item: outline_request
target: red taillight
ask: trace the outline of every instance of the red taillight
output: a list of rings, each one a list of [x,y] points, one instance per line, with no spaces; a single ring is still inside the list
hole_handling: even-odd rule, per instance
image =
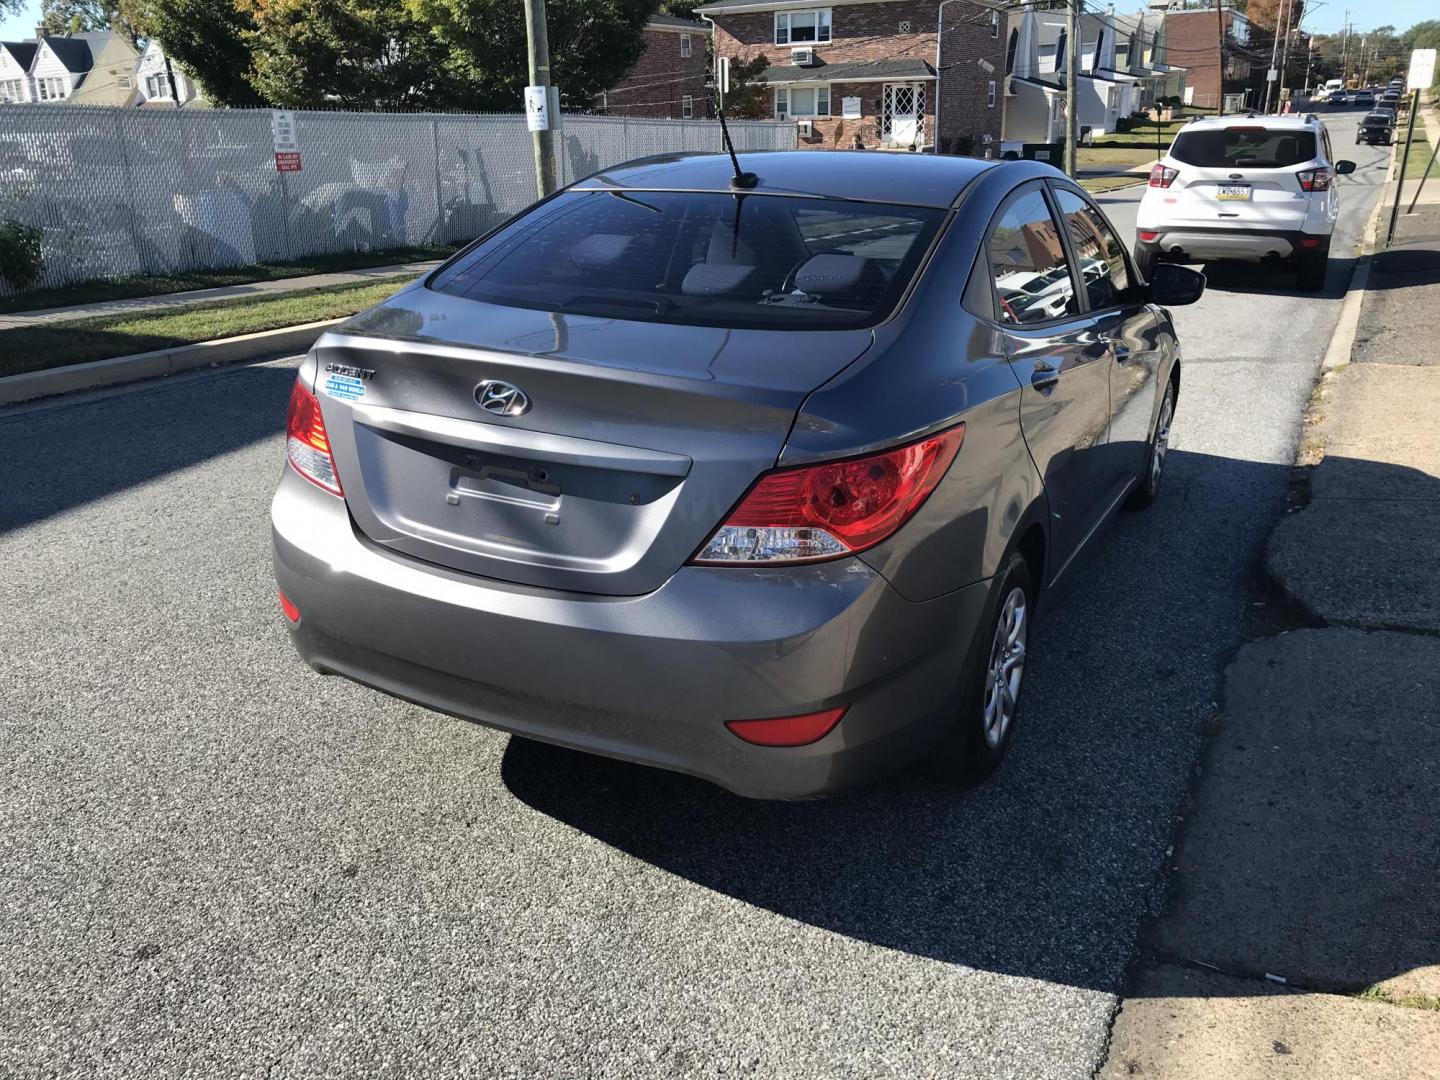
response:
[[[1333,174],[1329,168],[1318,168],[1297,173],[1297,178],[1303,191],[1307,192],[1328,190],[1331,185]]]
[[[1159,232],[1147,230],[1137,230],[1137,236],[1140,241],[1145,242],[1153,242],[1158,238]]]
[[[1151,169],[1148,182],[1149,187],[1169,188],[1178,175],[1178,170],[1163,165],[1157,162]]]
[[[287,417],[287,453],[290,463],[300,475],[335,495],[344,496],[335,465],[318,400],[298,379],[292,390]]]
[[[1323,242],[1322,238],[1316,237],[1301,237],[1299,243],[1302,248],[1312,249],[1319,248]]]
[[[839,722],[847,710],[848,705],[819,712],[796,716],[765,719],[728,721],[725,726],[735,735],[745,741],[757,745],[777,747],[803,746],[818,741],[831,731]]]
[[[281,591],[277,589],[277,593],[282,611],[288,620],[293,623],[298,623],[300,620],[300,611],[288,597]]]
[[[692,561],[701,564],[807,562],[842,557],[870,548],[895,532],[923,503],[946,472],[964,440],[964,423],[914,443],[858,458],[776,470],[762,476]]]

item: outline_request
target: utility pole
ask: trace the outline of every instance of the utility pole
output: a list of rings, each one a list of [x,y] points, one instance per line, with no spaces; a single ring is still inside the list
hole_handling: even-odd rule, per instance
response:
[[[1274,25],[1272,36],[1272,57],[1267,73],[1267,79],[1261,109],[1262,114],[1271,112],[1272,95],[1278,84],[1277,64],[1279,56],[1281,15],[1283,4],[1282,0],[1277,5],[1275,11],[1276,21]]]
[[[1223,4],[1220,0],[1216,0],[1217,28],[1217,115],[1225,115],[1225,93],[1224,88],[1225,66],[1225,25],[1223,13]]]
[[[545,0],[524,0],[525,6],[529,72],[529,86],[542,87],[546,96],[544,129],[532,131],[537,189],[541,199],[556,190],[556,169],[553,124],[556,118],[551,107],[555,97],[550,90],[550,65],[545,7]]]
[[[1293,0],[1285,0],[1284,37],[1281,54],[1276,108],[1277,112],[1284,108],[1289,47],[1292,33],[1291,21],[1294,16],[1294,7]]]
[[[1067,4],[1066,71],[1066,134],[1064,163],[1067,174],[1078,179],[1078,127],[1076,87],[1079,51],[1077,40],[1079,25],[1077,15],[1080,0],[1070,0]]]
[[[1348,44],[1350,33],[1350,25],[1348,17],[1348,8],[1344,14],[1345,18],[1344,27],[1344,36],[1342,40],[1342,55],[1340,76],[1342,80],[1342,88],[1344,82],[1348,81]]]

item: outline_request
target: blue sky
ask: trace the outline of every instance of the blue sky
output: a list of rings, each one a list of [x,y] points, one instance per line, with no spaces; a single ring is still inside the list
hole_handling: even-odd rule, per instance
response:
[[[1424,19],[1437,17],[1433,0],[1327,0],[1323,7],[1312,4],[1305,20],[1306,29],[1327,33],[1338,31],[1344,23],[1346,7],[1349,6],[1351,23],[1357,31],[1388,24],[1394,25],[1399,32]],[[0,22],[0,39],[12,40],[31,36],[40,16],[40,0],[30,0],[28,7],[21,15],[9,17]],[[1138,5],[1127,0],[1116,2],[1117,11],[1126,11]],[[1422,9],[1430,8],[1428,15]]]

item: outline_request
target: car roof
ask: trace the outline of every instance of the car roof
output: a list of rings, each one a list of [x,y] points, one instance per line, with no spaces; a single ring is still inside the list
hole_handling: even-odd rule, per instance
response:
[[[1237,127],[1257,127],[1281,129],[1306,129],[1320,126],[1320,121],[1306,112],[1286,115],[1266,114],[1236,114],[1219,117],[1201,117],[1188,122],[1176,135],[1195,130],[1210,130]]]
[[[741,152],[737,156],[742,170],[757,175],[756,187],[738,190],[757,193],[801,195],[949,208],[976,177],[1001,165],[998,161],[957,156],[876,151],[806,151]],[[603,170],[573,185],[576,190],[667,190],[735,193],[731,185],[733,171],[729,157],[723,153],[686,153],[660,155],[633,160]]]

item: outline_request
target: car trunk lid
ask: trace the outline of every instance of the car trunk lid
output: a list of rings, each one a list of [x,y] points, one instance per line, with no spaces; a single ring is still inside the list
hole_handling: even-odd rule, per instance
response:
[[[761,472],[773,466],[805,396],[861,355],[873,340],[869,330],[810,331],[744,330],[648,323],[492,305],[415,287],[320,339],[316,390],[354,524],[371,541],[390,550],[454,570],[525,585],[611,595],[636,595],[657,589],[694,553]],[[516,415],[497,415],[483,409],[476,395],[481,383],[515,387],[529,404]]]

